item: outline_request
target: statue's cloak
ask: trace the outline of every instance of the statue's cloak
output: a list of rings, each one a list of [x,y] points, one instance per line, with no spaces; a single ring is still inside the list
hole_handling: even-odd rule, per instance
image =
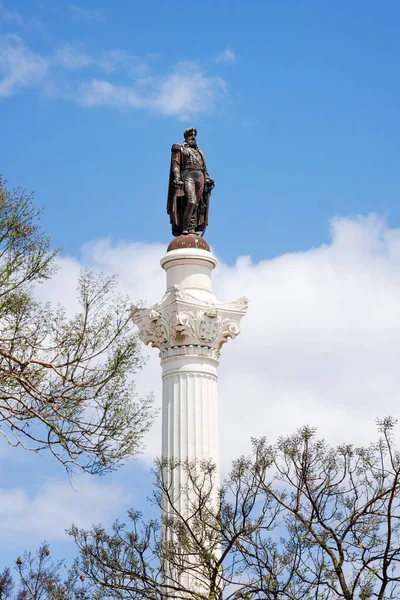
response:
[[[174,181],[175,177],[172,169],[174,157],[176,161],[178,158],[177,154],[179,153],[179,160],[181,176],[183,171],[182,156],[182,144],[173,144],[171,150],[171,161],[169,181],[167,205],[167,212],[170,217],[170,221],[172,228],[172,235],[179,236],[182,232],[182,220],[187,200],[183,189],[175,186]],[[197,211],[197,220],[196,231],[205,231],[208,224],[208,210],[209,198],[211,191],[205,182],[203,196]],[[202,157],[204,166],[204,176],[207,177],[206,164],[204,154],[201,150],[197,148]]]

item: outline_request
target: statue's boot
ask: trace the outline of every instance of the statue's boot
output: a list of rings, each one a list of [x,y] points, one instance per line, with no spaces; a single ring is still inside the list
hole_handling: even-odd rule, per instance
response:
[[[183,224],[183,228],[182,233],[184,235],[190,232],[192,233],[195,231],[193,226],[194,216],[195,211],[197,206],[195,202],[187,202],[182,220]]]

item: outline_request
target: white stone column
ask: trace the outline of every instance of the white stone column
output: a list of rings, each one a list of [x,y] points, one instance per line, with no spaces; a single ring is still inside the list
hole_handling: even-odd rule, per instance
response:
[[[163,370],[162,426],[162,457],[169,462],[177,460],[183,463],[206,460],[215,464],[217,468],[214,478],[215,492],[219,486],[219,475],[218,470],[219,454],[217,389],[217,379],[218,351],[210,348],[190,345],[161,351],[161,362]],[[187,477],[183,469],[175,468],[172,473],[173,483],[174,505],[181,515],[187,516],[186,496],[180,493],[181,488],[187,485]],[[164,512],[170,512],[170,508],[164,504]],[[172,475],[166,473],[166,478],[169,482]]]
[[[217,466],[214,486],[219,487],[218,465],[219,459],[217,386],[217,369],[219,362],[219,352],[223,344],[230,338],[234,338],[240,333],[240,321],[247,309],[248,299],[244,297],[234,302],[222,303],[213,295],[211,285],[211,273],[218,262],[206,248],[206,243],[196,236],[191,236],[196,244],[200,239],[204,248],[194,247],[170,249],[160,261],[167,274],[167,290],[161,302],[150,308],[132,307],[132,318],[139,328],[141,341],[160,350],[163,384],[162,413],[162,458],[171,461],[193,461],[210,460]],[[184,518],[188,500],[179,491],[187,482],[184,468],[174,468],[172,477],[173,505]],[[189,579],[185,576],[185,584],[190,585]]]
[[[161,351],[163,375],[162,442],[162,457],[182,460],[211,459],[217,463],[219,454],[218,441],[217,373],[218,359],[218,353],[214,349],[198,346],[191,346]]]

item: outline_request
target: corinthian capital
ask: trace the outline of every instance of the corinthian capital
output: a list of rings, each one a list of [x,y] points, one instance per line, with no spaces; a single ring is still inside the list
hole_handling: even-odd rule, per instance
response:
[[[240,321],[247,311],[248,299],[243,297],[234,302],[225,303],[217,302],[203,302],[180,287],[176,285],[166,294],[161,303],[149,308],[140,308],[132,305],[131,312],[133,322],[138,326],[140,339],[145,343],[162,350],[179,346],[200,346],[212,348],[218,351],[229,338],[235,338],[240,332]]]

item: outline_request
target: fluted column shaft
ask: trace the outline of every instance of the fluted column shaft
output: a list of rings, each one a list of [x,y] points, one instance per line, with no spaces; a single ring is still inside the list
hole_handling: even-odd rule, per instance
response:
[[[210,459],[217,463],[219,450],[218,441],[217,373],[218,360],[207,357],[199,357],[194,354],[164,359],[162,363],[163,375],[162,442],[162,458],[183,460]]]
[[[211,349],[189,346],[185,355],[169,357],[162,360],[163,376],[162,437],[162,457],[169,461],[191,462],[204,460],[213,462],[218,469],[219,449],[217,387],[217,371],[218,361],[216,357],[216,352]],[[173,487],[175,494],[175,507],[184,517],[186,512],[185,497],[180,494],[180,489],[187,484],[184,468],[173,469]],[[215,487],[219,485],[218,474],[217,470],[214,479]],[[200,356],[196,353],[204,353]],[[206,350],[209,355],[205,355]]]

